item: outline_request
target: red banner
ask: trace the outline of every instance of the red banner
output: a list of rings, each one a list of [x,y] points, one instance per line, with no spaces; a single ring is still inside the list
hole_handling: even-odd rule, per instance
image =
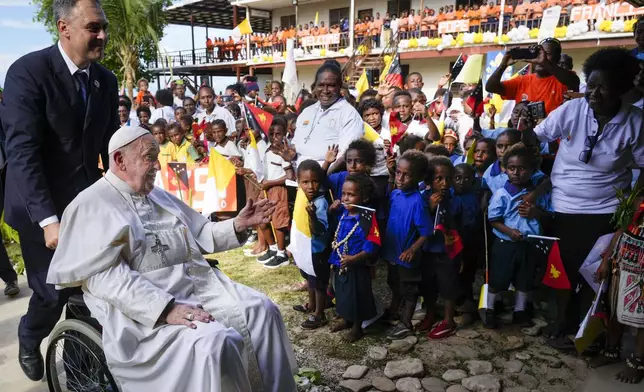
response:
[[[208,164],[169,162],[167,166],[162,166],[161,171],[158,172],[155,182],[155,186],[162,188],[183,201],[197,211],[201,213],[222,212],[233,212],[237,211],[236,176],[232,176],[231,180],[226,187],[224,192],[217,192],[215,181],[208,181]],[[205,194],[208,193],[210,198],[215,198],[215,200],[206,200]]]

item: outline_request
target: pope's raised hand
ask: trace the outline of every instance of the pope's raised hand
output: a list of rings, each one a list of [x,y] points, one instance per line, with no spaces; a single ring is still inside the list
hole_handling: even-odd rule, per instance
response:
[[[272,215],[275,210],[275,202],[264,199],[254,203],[252,199],[248,199],[246,206],[241,210],[236,218],[234,218],[234,227],[236,232],[242,232],[253,226],[269,223]]]
[[[187,305],[176,304],[173,307],[165,318],[165,323],[172,325],[184,325],[195,330],[197,327],[192,321],[199,321],[205,323],[209,323],[210,321],[214,321],[214,317],[203,309]]]

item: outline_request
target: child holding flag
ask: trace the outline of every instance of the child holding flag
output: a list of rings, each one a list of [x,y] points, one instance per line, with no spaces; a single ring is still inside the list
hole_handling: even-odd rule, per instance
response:
[[[424,193],[424,197],[428,200],[430,216],[434,224],[434,230],[423,247],[424,259],[421,263],[423,294],[427,309],[427,314],[417,329],[421,332],[428,332],[428,339],[443,339],[455,333],[456,325],[454,321],[455,309],[455,304],[460,295],[459,272],[461,268],[461,253],[463,246],[458,231],[462,210],[459,198],[454,197],[451,187],[454,174],[454,168],[448,157],[435,157],[429,161],[429,174],[426,180],[430,189]],[[445,303],[444,308],[444,319],[434,326],[435,316],[434,309],[438,294],[442,297]]]
[[[352,329],[343,338],[348,342],[353,342],[363,337],[362,322],[374,318],[377,312],[372,290],[370,270],[368,259],[377,253],[380,245],[380,236],[375,217],[375,213],[359,207],[368,204],[375,186],[370,177],[366,173],[349,174],[344,182],[342,193],[342,202],[336,200],[330,209],[340,208],[340,220],[332,240],[331,253],[329,263],[340,272],[335,275],[335,285],[336,311],[343,321],[331,330],[335,332],[345,329]]]
[[[183,129],[179,123],[175,123],[170,126],[167,133],[168,137],[172,143],[172,147],[171,160],[177,162],[183,162],[192,163],[200,161],[202,157],[195,148],[185,137]]]
[[[489,275],[488,309],[486,311],[484,323],[486,328],[497,328],[494,310],[494,303],[497,293],[507,290],[511,283],[516,288],[513,322],[523,326],[531,326],[530,317],[526,311],[527,295],[532,289],[537,262],[540,252],[531,244],[525,240],[527,235],[542,235],[542,226],[539,220],[546,217],[553,212],[548,195],[540,197],[534,205],[526,202],[521,198],[534,188],[532,178],[537,170],[538,160],[535,151],[522,144],[518,144],[504,152],[503,162],[508,178],[504,186],[496,191],[490,201],[488,216],[494,234],[497,238],[493,244]]]
[[[328,205],[324,193],[320,190],[325,178],[325,172],[315,160],[305,160],[298,165],[297,172],[298,184],[300,188],[296,202],[293,226],[298,227],[298,223],[308,223],[308,231],[310,232],[309,245],[314,276],[307,274],[300,268],[301,275],[308,281],[308,289],[309,299],[307,304],[294,306],[294,310],[306,313],[312,313],[301,326],[306,329],[316,329],[328,323],[324,313],[326,302],[326,291],[329,281],[330,272],[329,255],[327,248],[328,228],[329,228],[327,215]],[[292,229],[290,250],[293,254],[297,264],[301,265],[298,259],[298,249],[293,249],[295,236]],[[303,211],[297,207],[304,205]],[[306,218],[303,216],[302,212],[306,213]],[[301,231],[307,228],[300,228]]]
[[[294,180],[295,178],[292,166],[279,155],[279,151],[275,146],[281,146],[286,135],[286,123],[277,117],[273,122],[269,130],[269,136],[271,143],[264,157],[264,178],[260,185],[262,191],[259,196],[260,199],[267,198],[275,203],[275,211],[272,215],[270,224],[261,225],[260,229],[269,246],[268,251],[257,259],[266,268],[276,268],[289,264],[289,259],[286,253],[285,235],[289,225],[290,219],[288,204],[287,189],[285,185],[286,180]]]
[[[396,185],[396,189],[391,192],[389,201],[389,215],[382,248],[382,258],[389,263],[387,282],[392,291],[392,298],[390,306],[383,316],[383,321],[392,321],[397,319],[400,302],[404,299],[404,306],[400,324],[395,327],[387,334],[390,339],[401,339],[412,334],[412,318],[415,308],[421,282],[420,251],[424,243],[431,233],[431,224],[426,202],[418,189],[419,182],[423,180],[428,168],[428,161],[421,151],[411,150],[403,154],[396,164],[395,175],[390,176],[390,182]]]

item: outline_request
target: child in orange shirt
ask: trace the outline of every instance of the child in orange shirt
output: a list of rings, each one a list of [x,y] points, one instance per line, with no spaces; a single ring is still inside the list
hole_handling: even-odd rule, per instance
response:
[[[415,14],[415,10],[411,8],[410,13],[410,14],[407,19],[408,19],[408,30],[409,34],[408,35],[411,39],[411,37],[415,37],[416,31],[418,29],[418,25],[416,23]]]
[[[429,37],[429,32],[430,28],[429,27],[430,23],[429,18],[429,11],[426,9],[423,13],[423,17],[422,17],[420,30],[421,34],[421,37]]]
[[[475,3],[472,8],[468,11],[467,16],[470,21],[469,23],[470,25],[470,32],[479,32],[480,22],[480,12],[478,4]]]
[[[463,19],[465,15],[464,6],[463,4],[460,4],[457,11],[455,11],[455,15],[457,20],[459,20]]]
[[[445,16],[445,20],[455,20],[456,16],[454,11],[454,7],[452,6],[447,6],[446,9]]]
[[[324,35],[329,33],[329,31],[327,27],[326,27],[324,22],[322,21],[320,22],[319,31],[319,35]]]
[[[398,18],[398,31],[401,39],[406,39],[407,37],[408,25],[408,16],[407,11],[403,11],[403,12],[400,18]]]
[[[375,44],[375,47],[380,47],[380,37],[382,25],[382,21],[380,18],[380,14],[376,12],[376,16],[375,18],[370,24],[370,30],[372,38]]]

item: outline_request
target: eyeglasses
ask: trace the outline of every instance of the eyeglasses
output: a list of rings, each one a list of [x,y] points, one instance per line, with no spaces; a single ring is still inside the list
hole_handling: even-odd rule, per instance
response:
[[[598,136],[596,135],[592,135],[594,136],[587,136],[585,140],[585,145],[586,149],[581,151],[578,158],[582,163],[588,164],[590,161],[592,157],[593,150],[596,145],[598,140]]]

